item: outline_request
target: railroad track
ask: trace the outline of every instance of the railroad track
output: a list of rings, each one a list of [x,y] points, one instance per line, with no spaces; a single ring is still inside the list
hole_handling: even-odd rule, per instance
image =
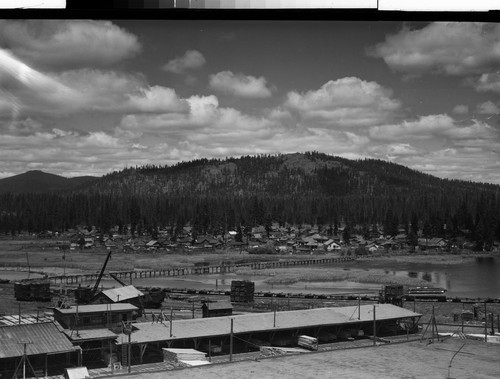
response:
[[[377,295],[341,294],[326,294],[304,293],[286,293],[266,292],[260,291],[254,293],[254,298],[262,298],[301,299],[343,301],[354,301],[356,300],[378,302],[380,297]],[[185,298],[189,295],[208,295],[230,296],[230,291],[222,290],[211,290],[180,288],[139,287],[138,287],[139,290],[144,290],[159,289],[170,295],[171,299],[177,296],[180,298]],[[500,303],[500,298],[496,299],[488,298],[469,298],[455,297],[453,298],[447,298],[445,302],[470,303]],[[407,300],[407,302],[439,302],[435,299],[417,299],[415,300]]]

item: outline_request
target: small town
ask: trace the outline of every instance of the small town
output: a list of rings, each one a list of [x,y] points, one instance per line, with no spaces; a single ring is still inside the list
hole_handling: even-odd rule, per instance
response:
[[[366,235],[346,233],[342,226],[336,230],[315,225],[281,226],[277,223],[273,223],[269,226],[258,226],[249,228],[246,234],[230,231],[221,235],[195,235],[191,226],[186,226],[174,237],[168,232],[173,229],[169,226],[155,233],[155,239],[152,235],[130,236],[114,233],[105,235],[94,227],[68,231],[64,233],[46,231],[36,235],[31,235],[31,245],[37,245],[48,248],[52,247],[65,250],[104,248],[108,250],[118,249],[127,252],[155,251],[162,252],[181,249],[208,250],[223,249],[258,249],[259,253],[278,254],[320,254],[325,252],[340,251],[346,254],[366,255],[384,252],[405,250],[413,252],[430,250],[446,252],[458,252],[464,250],[474,250],[476,245],[470,237],[471,231],[461,230],[461,235],[448,239],[437,237],[423,237],[421,231],[414,237],[409,236],[406,229],[399,229],[396,236],[384,235],[382,226],[376,227]],[[490,247],[490,251],[499,251],[500,241],[495,241]]]

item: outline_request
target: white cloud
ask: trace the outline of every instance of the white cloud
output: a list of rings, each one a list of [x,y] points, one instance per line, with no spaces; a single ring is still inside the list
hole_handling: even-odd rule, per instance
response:
[[[451,75],[461,75],[480,74],[497,68],[500,63],[500,25],[496,24],[471,23],[466,22],[441,22],[430,24],[420,29],[414,30],[405,27],[396,34],[387,36],[385,42],[377,44],[368,54],[381,58],[394,70],[411,74],[419,74],[429,72]]]
[[[404,140],[409,138],[418,139],[430,139],[434,138],[435,134],[440,134],[446,131],[454,128],[454,120],[450,117],[446,115],[430,115],[421,117],[417,120],[413,121],[404,121],[398,124],[393,124],[371,127],[369,130],[369,134],[371,138],[376,140],[395,141]]]
[[[189,104],[184,100],[180,99],[174,90],[169,88],[158,86],[154,86],[147,89],[143,89],[137,94],[129,95],[129,100],[126,106],[127,110],[136,110],[146,112],[186,112],[189,108]]]
[[[2,97],[0,107],[13,119],[20,117],[29,117],[37,114],[56,115],[66,115],[89,110],[107,112],[187,112],[190,104],[179,98],[173,89],[160,86],[149,86],[143,76],[138,74],[128,74],[109,70],[87,69],[68,70],[58,74],[46,74],[32,68],[4,50],[0,50],[0,84],[5,89],[1,91]]]
[[[447,115],[427,115],[413,121],[404,121],[398,124],[392,124],[373,127],[369,129],[369,135],[373,140],[382,141],[388,141],[423,140],[446,143],[448,145],[458,143],[463,144],[466,139],[470,144],[470,140],[480,140],[487,144],[489,139],[498,139],[498,132],[488,124],[473,120],[470,125],[460,125],[452,118]]]
[[[500,163],[497,152],[500,147],[500,144],[496,143],[495,150],[480,148],[452,147],[429,152],[425,154],[420,154],[416,160],[414,157],[404,157],[397,161],[399,163],[405,165],[419,171],[425,172],[438,177],[445,178],[450,178],[480,182],[500,183]]]
[[[459,115],[467,114],[469,111],[469,107],[466,105],[457,105],[453,108],[452,112],[456,114],[461,114]]]
[[[190,70],[195,70],[201,68],[206,62],[205,58],[199,51],[195,50],[188,50],[183,56],[177,57],[166,64],[162,67],[163,70],[177,74],[183,74]]]
[[[409,143],[391,143],[386,145],[385,144],[372,146],[368,148],[368,151],[376,157],[381,159],[394,160],[400,157],[415,156],[421,152]]]
[[[61,67],[84,67],[89,65],[96,66],[110,65],[117,62],[134,56],[141,50],[141,46],[136,36],[130,33],[108,21],[76,20],[29,20],[25,21],[9,20],[0,21],[0,46],[11,50],[15,55],[28,62],[46,66]]]
[[[297,113],[304,121],[306,125],[327,127],[331,126],[346,127],[352,127],[376,125],[392,119],[401,106],[400,102],[392,98],[392,92],[375,82],[368,82],[355,77],[347,77],[338,80],[326,82],[320,89],[300,94],[294,91],[288,93],[285,107]]]
[[[62,108],[69,110],[73,109],[79,106],[79,92],[63,84],[57,80],[30,67],[17,59],[11,54],[4,50],[0,49],[0,83],[11,100],[20,108],[28,109],[32,108],[48,112],[56,112]]]
[[[500,113],[500,109],[498,105],[490,101],[486,101],[486,102],[479,104],[477,108],[477,112],[480,114],[484,114],[489,115],[498,114]]]
[[[6,169],[2,170],[14,173],[24,172],[28,169],[38,169],[66,176],[89,175],[102,175],[114,170],[119,170],[128,165],[138,165],[145,164],[151,161],[150,151],[119,136],[100,131],[85,133],[54,128],[27,134],[18,135],[2,134],[0,140],[0,165]]]
[[[483,92],[491,92],[500,93],[500,74],[496,73],[486,73],[481,75],[477,81],[472,83],[476,90]]]
[[[272,95],[271,91],[267,86],[267,80],[263,77],[258,78],[248,75],[240,74],[235,74],[230,71],[223,71],[214,75],[210,75],[210,79],[209,84],[211,89],[223,93],[234,96],[245,98],[267,98]]]

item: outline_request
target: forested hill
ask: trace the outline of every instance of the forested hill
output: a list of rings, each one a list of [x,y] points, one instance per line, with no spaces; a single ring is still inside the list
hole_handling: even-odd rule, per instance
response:
[[[377,224],[388,234],[396,234],[398,228],[425,227],[428,235],[441,236],[467,229],[483,240],[500,239],[500,186],[437,178],[399,165],[378,160],[351,160],[313,152],[304,154],[268,155],[213,160],[201,159],[165,167],[148,166],[125,169],[84,184],[78,189],[42,194],[0,194],[0,232],[54,230],[64,230],[79,225],[93,225],[105,232],[116,226],[133,234],[168,227],[174,234],[185,225],[191,225],[197,233],[219,233],[242,226],[267,225],[272,222],[295,224],[341,225],[366,230]]]
[[[184,196],[188,195],[209,196],[281,196],[285,197],[306,195],[325,196],[348,196],[359,195],[374,196],[404,194],[419,192],[446,193],[450,191],[476,191],[499,192],[500,186],[442,179],[415,171],[403,166],[379,160],[351,160],[319,153],[249,156],[222,160],[214,159],[210,160],[204,159],[180,163],[174,166],[149,166],[130,168],[104,176],[102,180],[94,182],[92,186],[84,189],[91,192],[126,195],[159,195]]]

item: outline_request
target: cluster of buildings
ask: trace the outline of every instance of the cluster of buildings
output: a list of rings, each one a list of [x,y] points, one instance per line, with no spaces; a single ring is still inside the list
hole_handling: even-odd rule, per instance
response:
[[[111,301],[107,303],[54,308],[51,315],[45,314],[39,317],[20,315],[0,317],[0,377],[19,377],[25,368],[27,377],[45,377],[59,375],[78,368],[96,369],[106,376],[120,373],[132,366],[151,363],[167,362],[168,351],[195,351],[203,356],[228,355],[253,351],[259,351],[259,347],[274,346],[292,347],[297,345],[298,336],[309,335],[323,343],[389,336],[416,332],[421,315],[391,304],[363,305],[356,307],[325,308],[235,315],[221,311],[220,307],[206,307],[203,313],[210,312],[212,317],[179,319],[159,311],[153,320],[144,321],[137,318],[138,307],[130,303]]]
[[[440,250],[452,248],[472,249],[474,245],[463,238],[457,243],[453,244],[441,237],[426,238],[420,237],[412,243],[404,229],[400,229],[396,236],[385,236],[381,233],[372,231],[368,237],[357,234],[351,235],[348,242],[344,240],[343,229],[339,228],[336,233],[313,225],[291,226],[281,226],[274,222],[271,227],[267,229],[263,226],[253,227],[246,235],[238,236],[236,231],[230,231],[226,233],[217,235],[203,234],[195,234],[192,227],[186,226],[173,239],[168,229],[160,230],[154,238],[149,235],[132,236],[115,233],[104,235],[95,229],[90,230],[82,229],[65,234],[58,234],[58,246],[73,250],[78,249],[90,249],[98,247],[128,251],[191,249],[245,249],[251,251],[258,248],[267,248],[267,253],[304,254],[322,253],[336,251],[342,252],[355,251],[359,254],[367,254],[390,250],[408,249],[425,250],[431,249]],[[47,231],[43,236],[38,238],[47,238]]]

